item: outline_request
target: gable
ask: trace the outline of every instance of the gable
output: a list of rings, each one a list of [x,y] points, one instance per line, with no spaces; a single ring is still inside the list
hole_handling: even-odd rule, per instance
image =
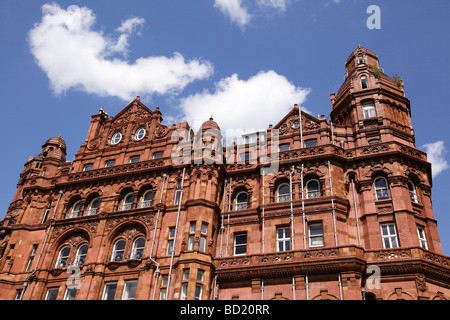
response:
[[[305,112],[298,107],[298,105],[294,105],[291,111],[278,123],[273,128],[279,130],[280,134],[284,134],[300,130],[298,127],[294,127],[295,122],[299,121],[299,112],[301,112],[302,118],[302,130],[306,131],[311,130],[317,129],[320,127],[319,120],[315,117]]]
[[[153,113],[150,109],[141,102],[139,97],[134,100],[114,117],[112,118],[111,123],[113,125],[120,125],[134,121],[139,120],[147,119],[152,117]]]

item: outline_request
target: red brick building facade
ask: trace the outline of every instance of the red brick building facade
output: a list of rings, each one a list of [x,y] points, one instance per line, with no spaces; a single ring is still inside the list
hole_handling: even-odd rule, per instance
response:
[[[330,95],[332,106],[329,120],[314,117],[295,106],[285,117],[258,136],[248,136],[243,145],[221,146],[222,137],[219,125],[210,118],[195,134],[185,122],[169,127],[163,124],[160,109],[151,110],[137,98],[114,117],[109,117],[102,109],[92,117],[86,139],[72,161],[66,161],[66,145],[60,136],[45,141],[40,155],[28,159],[18,182],[16,194],[0,227],[0,299],[74,299],[78,300],[121,299],[299,299],[303,300],[328,299],[356,300],[365,299],[448,299],[450,295],[450,258],[443,255],[431,203],[431,167],[424,152],[416,149],[409,100],[405,97],[402,80],[389,78],[382,72],[377,55],[359,46],[346,61],[346,79],[337,92]],[[269,161],[260,161],[267,153]]]

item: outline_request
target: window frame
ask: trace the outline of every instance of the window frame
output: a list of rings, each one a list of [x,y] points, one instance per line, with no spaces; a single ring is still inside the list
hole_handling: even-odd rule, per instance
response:
[[[278,150],[279,152],[290,151],[290,143],[282,143],[284,144],[279,144],[279,150]]]
[[[290,251],[291,249],[291,230],[289,226],[280,226],[276,228],[276,250],[277,252]],[[282,231],[282,237],[280,237],[280,231]],[[280,248],[280,243],[282,246],[282,248]],[[286,247],[288,246],[289,248]]]
[[[133,280],[129,280],[125,281],[124,287],[121,300],[135,300],[135,298],[137,290],[138,280],[134,279]],[[131,287],[132,291],[128,291],[130,290],[130,284],[133,284],[134,286],[135,287]],[[131,295],[130,294],[131,292],[132,298],[126,297]]]
[[[308,229],[309,247],[311,248],[318,247],[322,247],[325,245],[324,240],[323,222],[314,222],[308,225]],[[312,233],[312,228],[320,225],[321,229],[321,233]],[[321,239],[321,244],[313,244],[313,241],[316,239]]]
[[[144,252],[146,243],[145,237],[143,236],[138,236],[133,242],[131,254],[131,259],[135,259],[138,260],[143,259]],[[141,240],[143,241],[143,245],[139,247],[137,247],[137,242],[139,241]],[[138,252],[141,255],[139,256],[138,257]]]
[[[159,151],[154,153],[153,152],[152,159],[158,159],[163,158],[164,153],[163,151]]]
[[[363,119],[369,119],[376,118],[377,116],[376,108],[374,103],[367,103],[362,105]]]
[[[364,75],[363,74],[360,78],[361,89],[366,89],[368,88],[368,84],[367,77]]]
[[[419,243],[421,248],[428,250],[428,244],[426,236],[425,227],[424,227],[420,225],[416,225],[416,227],[418,235]],[[422,232],[422,236],[421,234]]]
[[[119,238],[114,242],[113,247],[111,254],[111,258],[110,261],[119,262],[121,262],[125,260],[125,254],[126,244],[126,240],[123,238]],[[118,244],[120,242],[124,242],[123,249],[117,249]],[[117,259],[117,255],[121,253],[122,255],[122,256],[120,260]]]
[[[78,246],[74,262],[74,265],[79,266],[83,266],[86,261],[87,253],[89,248],[89,244],[87,243],[82,243],[82,244]],[[85,253],[82,253],[81,250],[83,247],[87,247]],[[82,263],[80,263],[80,260],[83,259]]]
[[[381,237],[384,250],[385,249],[399,248],[400,247],[396,227],[394,222],[389,222],[385,223],[380,223]],[[384,226],[388,228],[384,229],[387,230],[389,234],[384,234],[383,229]],[[388,240],[389,246],[388,248],[386,245],[386,241],[384,240]],[[392,235],[391,232],[391,225],[393,228],[394,232]],[[393,245],[393,239],[395,239],[395,245]]]
[[[321,197],[321,192],[320,187],[321,189],[320,181],[317,179],[309,179],[306,183],[306,198],[308,199],[317,198]],[[313,182],[316,182],[318,187],[317,190],[310,190],[309,188],[309,184]]]
[[[389,188],[389,184],[386,178],[381,176],[377,176],[373,181],[375,199],[376,201],[385,200],[391,199],[390,189]],[[385,187],[377,187],[376,182],[382,180],[385,182]],[[385,194],[379,195],[380,192],[385,192]]]
[[[317,146],[317,139],[309,139],[304,141],[305,148],[313,147]]]
[[[246,255],[247,253],[247,233],[241,233],[243,232],[234,234],[233,251],[233,255],[235,256],[239,256]],[[245,243],[243,244],[237,244],[237,241],[236,241],[238,237],[245,237]],[[236,250],[238,248],[245,248],[245,252],[243,253],[237,253]]]
[[[110,143],[112,145],[117,145],[121,141],[123,136],[121,132],[122,131],[116,131],[111,138]]]
[[[141,127],[137,129],[135,133],[134,138],[135,141],[139,141],[143,139],[145,136],[147,132],[145,128],[146,127]],[[142,133],[143,130],[143,134],[139,134]]]
[[[244,191],[240,191],[236,196],[235,201],[235,205],[234,209],[235,211],[248,209],[248,207],[249,197],[248,192]],[[247,198],[247,201],[243,202],[242,201],[238,201],[239,197],[244,194],[245,194]]]
[[[166,255],[169,256],[170,256],[175,249],[173,246],[174,244],[175,233],[176,231],[175,227],[169,227],[168,230],[168,238],[167,242]],[[172,236],[172,232],[173,230],[173,234]]]
[[[290,184],[288,183],[281,183],[277,188],[277,202],[287,202],[291,201],[291,193]],[[280,190],[282,186],[287,186],[288,188],[288,193],[280,194]],[[288,199],[285,197],[289,197]]]
[[[117,292],[117,289],[118,285],[117,281],[110,281],[112,282],[107,282],[105,283],[103,292],[102,296],[102,300],[115,300],[115,296]],[[105,299],[109,296],[109,289],[107,292],[107,288],[112,285],[115,286],[114,291],[112,298]]]
[[[55,263],[55,267],[58,268],[65,268],[68,266],[70,254],[72,249],[70,245],[66,244],[61,247],[58,253],[58,255]],[[64,249],[68,249],[67,255],[63,256],[62,257],[63,251]]]
[[[57,298],[59,291],[60,288],[58,287],[51,287],[53,288],[48,288],[46,293],[45,300],[57,300]],[[55,292],[56,290],[56,294],[54,295],[54,299],[49,299],[50,295],[51,292]]]

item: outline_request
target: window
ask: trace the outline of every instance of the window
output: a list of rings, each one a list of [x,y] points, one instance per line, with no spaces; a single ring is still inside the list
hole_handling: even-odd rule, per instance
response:
[[[125,285],[122,297],[122,300],[134,300],[135,298],[136,291],[137,285],[137,280],[131,280],[125,282]]]
[[[234,238],[234,255],[244,255],[246,254],[247,242],[247,234],[236,234]]]
[[[244,210],[248,208],[248,196],[247,192],[240,192],[236,197],[235,211],[236,210]]]
[[[145,238],[143,237],[139,237],[134,241],[132,249],[131,259],[142,259],[145,245]]]
[[[115,160],[107,160],[105,163],[105,167],[111,167],[115,165]]]
[[[97,214],[98,209],[100,204],[100,202],[98,198],[96,198],[92,200],[89,207],[89,210],[84,212],[84,215],[92,215]]]
[[[378,139],[372,139],[368,141],[368,144],[371,145],[380,143],[380,140]]]
[[[399,247],[397,237],[395,225],[394,223],[384,223],[386,224],[381,224],[381,230],[383,245],[384,248],[395,248]]]
[[[127,210],[131,209],[134,201],[134,197],[133,193],[128,193],[124,198],[123,204],[120,206],[118,208],[119,211]]]
[[[362,76],[361,79],[361,87],[362,89],[366,89],[368,87],[367,80],[366,76]]]
[[[171,255],[172,253],[174,241],[175,233],[175,229],[174,227],[170,227],[169,229],[168,242],[166,255]]]
[[[281,202],[290,201],[290,188],[288,184],[282,184],[278,187],[277,192],[278,196],[277,197],[277,202]]]
[[[310,139],[308,140],[307,140],[303,143],[305,143],[305,147],[310,147],[317,146],[317,140],[315,139]]]
[[[92,170],[93,166],[93,164],[87,164],[85,165],[84,166],[83,171],[88,171]]]
[[[420,244],[421,247],[428,250],[427,239],[426,241],[425,231],[423,227],[421,226],[417,226],[417,231]]]
[[[288,144],[281,144],[283,145],[279,145],[279,152],[288,151],[290,150],[290,145]]]
[[[183,271],[182,282],[183,280],[182,284],[180,300],[186,300],[187,298],[187,294],[189,277],[190,269],[184,269]]]
[[[131,158],[130,156],[130,160],[129,163],[134,163],[139,162],[140,156],[132,156]]]
[[[375,188],[375,196],[376,200],[379,200],[390,199],[390,195],[387,182],[385,178],[379,177],[380,178],[376,178],[374,182]]]
[[[146,133],[146,129],[143,127],[139,128],[136,132],[134,137],[136,139],[134,140],[139,140],[143,139]]]
[[[199,251],[205,252],[206,251],[206,247],[207,233],[208,224],[203,222],[201,226],[201,231],[200,244]]]
[[[299,121],[297,120],[293,122],[292,127],[293,128],[299,128],[300,124],[299,126]]]
[[[201,300],[202,295],[202,291],[204,275],[204,271],[202,270],[198,270],[197,273],[197,281],[195,293],[195,300]]]
[[[376,117],[376,112],[375,108],[373,104],[366,104],[368,105],[363,105],[363,118],[366,119]]]
[[[111,257],[111,261],[123,261],[124,259],[124,254],[126,242],[124,239],[120,239],[116,241],[114,245],[112,255]]]
[[[167,293],[168,277],[167,275],[163,275],[161,278],[160,293],[159,300],[167,300]]]
[[[89,245],[86,243],[79,246],[79,247],[76,254],[75,261],[75,265],[80,266],[81,266],[85,263],[88,249]]]
[[[33,245],[31,253],[26,267],[26,271],[28,271],[30,270],[36,254],[38,246],[36,243],[35,245]]]
[[[121,140],[122,138],[122,134],[119,130],[119,132],[117,132],[112,136],[111,140],[111,144],[114,145],[118,144]]]
[[[77,288],[75,287],[67,287],[66,290],[64,297],[64,300],[75,300],[75,297],[77,292]]]
[[[142,199],[141,203],[138,204],[138,208],[142,208],[151,207],[152,205],[153,195],[153,191],[151,190],[147,190],[142,197]]]
[[[280,227],[278,228],[277,229],[277,251],[286,251],[290,250],[290,228],[288,227]]]
[[[195,236],[196,222],[190,222],[189,236],[188,245],[188,250],[193,250],[194,248]]]
[[[78,201],[73,204],[71,212],[68,214],[67,214],[66,218],[73,218],[78,217],[81,210],[81,201],[82,200]]]
[[[314,223],[309,225],[309,246],[312,247],[317,247],[322,246],[324,245],[323,232],[323,228],[322,223]]]
[[[153,159],[159,159],[163,157],[163,152],[155,152],[153,155]]]
[[[318,180],[309,180],[306,185],[306,198],[310,199],[311,198],[316,198],[321,196],[320,191],[320,184]]]
[[[56,300],[59,291],[59,287],[57,288],[49,288],[47,291],[46,295],[45,300]]]
[[[177,183],[176,192],[175,190],[175,195],[174,204],[177,205],[179,204],[181,198],[182,190],[181,182],[180,181]]]
[[[106,283],[104,289],[102,300],[114,300],[117,287],[117,282],[109,282],[111,283]]]
[[[61,248],[55,265],[56,268],[65,268],[67,265],[69,256],[71,249],[71,247],[69,246],[65,246]]]
[[[420,199],[418,195],[417,194],[415,186],[413,182],[412,181],[408,181],[408,188],[411,201],[418,203],[420,202]]]
[[[41,223],[45,223],[48,217],[49,212],[50,214],[51,207],[51,203],[50,201],[45,211],[44,216]]]

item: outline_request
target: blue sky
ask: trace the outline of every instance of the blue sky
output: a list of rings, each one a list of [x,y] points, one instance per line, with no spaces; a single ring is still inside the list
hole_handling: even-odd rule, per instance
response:
[[[432,195],[433,207],[445,255],[450,255],[450,217],[446,199],[450,194],[450,171],[448,167],[450,142],[449,131],[450,108],[446,105],[450,98],[449,64],[450,35],[449,2],[445,0],[420,1],[306,0],[255,0],[81,1],[2,0],[0,7],[0,33],[2,48],[0,55],[1,135],[3,139],[3,153],[1,167],[0,219],[4,216],[13,197],[20,173],[27,159],[41,151],[41,146],[48,138],[61,134],[68,147],[67,159],[71,161],[86,136],[91,114],[96,114],[101,106],[113,117],[137,95],[151,109],[159,106],[167,125],[186,119],[196,127],[212,114],[222,128],[266,129],[269,124],[276,124],[297,102],[314,115],[328,115],[331,110],[329,94],[337,91],[344,79],[344,63],[351,52],[360,44],[376,53],[386,74],[400,74],[405,82],[405,93],[410,100],[417,147],[430,153],[434,173]],[[381,9],[381,29],[367,29],[366,22],[370,15],[365,10],[374,3]]]

